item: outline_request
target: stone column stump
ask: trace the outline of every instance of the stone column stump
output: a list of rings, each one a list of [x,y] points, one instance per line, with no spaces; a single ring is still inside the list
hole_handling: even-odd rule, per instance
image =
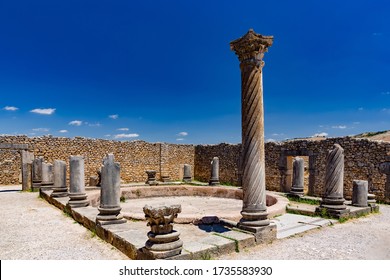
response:
[[[187,183],[192,181],[191,165],[187,164],[184,164],[183,180],[184,182],[188,182]]]
[[[146,182],[145,183],[151,186],[155,186],[159,184],[158,183],[156,180],[156,173],[158,173],[154,170],[147,170],[146,173],[147,173],[147,177],[148,177]]]
[[[53,191],[51,195],[51,197],[64,197],[68,196],[68,190],[66,184],[66,161],[56,160],[54,162],[54,182]]]
[[[297,157],[295,157],[293,163],[293,178],[292,180],[293,182],[290,194],[297,197],[300,197],[304,195],[304,162],[303,158]]]
[[[214,157],[211,163],[211,177],[209,181],[209,185],[211,186],[220,185],[219,178],[219,159],[218,157]]]
[[[42,169],[43,157],[38,157],[33,160],[32,167],[32,176],[33,186],[33,190],[39,190],[40,186],[41,188],[42,178]]]
[[[368,207],[368,201],[367,203],[368,195],[368,181],[364,180],[353,180],[353,184],[352,201],[352,205],[358,207]]]
[[[147,233],[148,239],[143,249],[144,253],[155,259],[164,259],[181,254],[183,243],[179,237],[180,233],[172,229],[174,220],[181,211],[181,205],[177,205],[156,207],[146,205],[143,209],[148,224],[147,225],[151,227],[151,231]]]
[[[103,166],[101,172],[101,187],[100,206],[98,207],[99,213],[96,218],[96,223],[100,225],[117,224],[126,223],[126,221],[121,213],[120,200],[120,164],[115,161],[113,154],[108,154],[103,161]]]
[[[389,203],[390,201],[390,156],[389,154],[386,158],[386,161],[382,163],[379,166],[379,172],[386,175],[385,192],[384,197],[385,195],[385,202]]]
[[[43,161],[42,166],[42,179],[41,186],[44,187],[49,188],[53,187],[54,183],[53,165],[49,163],[44,163]]]
[[[327,158],[325,180],[325,193],[323,197],[321,202],[320,207],[317,207],[316,212],[321,213],[324,209],[331,216],[337,218],[347,216],[350,211],[344,204],[345,200],[343,196],[344,180],[344,151],[342,147],[338,144],[334,144],[333,149],[328,153]]]
[[[89,200],[88,202],[87,196],[85,192],[85,185],[84,162],[84,158],[81,156],[71,156],[69,162],[70,160],[70,183],[69,196],[70,200],[68,202],[68,206],[72,208],[85,207],[89,205]]]

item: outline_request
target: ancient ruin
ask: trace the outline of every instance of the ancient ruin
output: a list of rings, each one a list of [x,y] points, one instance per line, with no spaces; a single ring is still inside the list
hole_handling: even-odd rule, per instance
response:
[[[71,156],[69,160],[70,162],[70,180],[69,197],[70,199],[68,203],[69,207],[84,207],[89,205],[89,200],[88,202],[87,196],[85,192],[84,165],[84,158],[81,156]]]
[[[258,228],[270,225],[266,204],[265,167],[264,128],[263,95],[262,74],[262,70],[264,66],[263,58],[264,54],[273,43],[273,36],[264,36],[256,33],[251,29],[242,37],[230,43],[232,49],[239,58],[241,73],[242,135],[241,167],[242,169],[242,185],[244,193],[242,213],[242,219],[240,222],[240,228],[257,232]]]
[[[109,153],[103,160],[103,165],[101,173],[102,179],[101,185],[100,206],[98,207],[99,213],[96,218],[96,222],[101,225],[116,224],[125,223],[126,221],[121,213],[120,200],[120,167],[119,163],[115,162],[114,155]]]
[[[151,227],[151,231],[147,234],[148,240],[145,245],[145,249],[146,253],[151,255],[154,259],[165,259],[180,254],[182,250],[183,242],[180,238],[180,233],[174,230],[173,227],[174,220],[181,211],[181,205],[177,205],[156,207],[146,205],[143,209],[147,221],[147,225]]]
[[[218,157],[214,157],[211,163],[211,176],[209,181],[209,185],[214,186],[214,185],[218,185],[220,184],[219,179],[219,159]]]
[[[156,173],[158,173],[154,170],[148,170],[146,171],[147,177],[146,185],[147,184],[153,186],[159,185],[158,184],[158,183],[156,179]]]
[[[54,163],[54,169],[53,167],[54,173],[54,184],[52,189],[53,191],[51,195],[53,197],[63,197],[68,196],[68,189],[66,184],[67,182],[66,162],[64,161],[59,160],[55,160]]]
[[[336,217],[340,217],[344,214],[348,213],[349,211],[344,203],[345,201],[343,194],[344,184],[344,152],[343,148],[339,145],[335,143],[333,150],[329,151],[327,158],[325,185],[325,192],[321,202],[321,206],[319,208],[319,212],[322,209],[326,209],[327,213],[331,215]]]
[[[297,196],[299,197],[304,195],[304,161],[302,158],[296,157],[293,162],[293,177],[292,182],[293,180],[292,187],[290,193],[292,195]]]

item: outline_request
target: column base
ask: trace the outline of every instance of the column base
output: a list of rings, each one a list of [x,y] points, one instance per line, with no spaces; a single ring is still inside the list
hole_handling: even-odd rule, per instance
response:
[[[209,181],[209,185],[211,186],[215,186],[220,185],[220,183],[218,179],[212,179]]]
[[[183,178],[183,182],[188,183],[192,182],[192,178]]]
[[[292,188],[289,193],[289,195],[296,197],[299,197],[297,198],[304,196],[304,190],[302,189],[296,188]]]
[[[89,205],[89,200],[87,199],[87,195],[84,193],[69,193],[69,196],[70,200],[68,201],[68,205],[72,208],[74,208],[85,207]]]
[[[52,191],[51,197],[67,197],[69,195],[68,190],[66,187],[64,188],[52,188],[53,192]]]
[[[110,208],[106,208],[98,207],[99,213],[96,217],[96,223],[100,225],[120,224],[124,223],[128,222],[127,221],[120,212],[121,208],[121,207]]]
[[[320,205],[322,206],[317,207],[315,211],[315,213],[320,215],[323,216],[330,216],[330,217],[338,219],[344,217],[349,216],[350,210],[351,209],[347,209],[345,205],[340,206],[328,205]]]

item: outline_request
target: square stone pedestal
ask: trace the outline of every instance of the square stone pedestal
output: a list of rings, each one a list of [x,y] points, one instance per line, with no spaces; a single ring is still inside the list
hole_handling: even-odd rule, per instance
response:
[[[240,229],[248,232],[254,235],[257,244],[266,243],[270,243],[274,240],[276,239],[277,233],[277,229],[276,224],[272,223],[269,224],[271,225],[260,227],[252,227],[241,225],[239,223],[238,228]]]

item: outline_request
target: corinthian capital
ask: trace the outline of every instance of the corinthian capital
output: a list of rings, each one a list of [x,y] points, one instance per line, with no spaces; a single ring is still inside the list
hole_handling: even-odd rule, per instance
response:
[[[254,60],[260,62],[261,62],[265,52],[267,53],[268,47],[272,46],[273,40],[273,36],[264,36],[260,34],[255,33],[251,28],[244,36],[231,42],[230,45],[231,49],[235,52],[239,59],[241,63]]]

